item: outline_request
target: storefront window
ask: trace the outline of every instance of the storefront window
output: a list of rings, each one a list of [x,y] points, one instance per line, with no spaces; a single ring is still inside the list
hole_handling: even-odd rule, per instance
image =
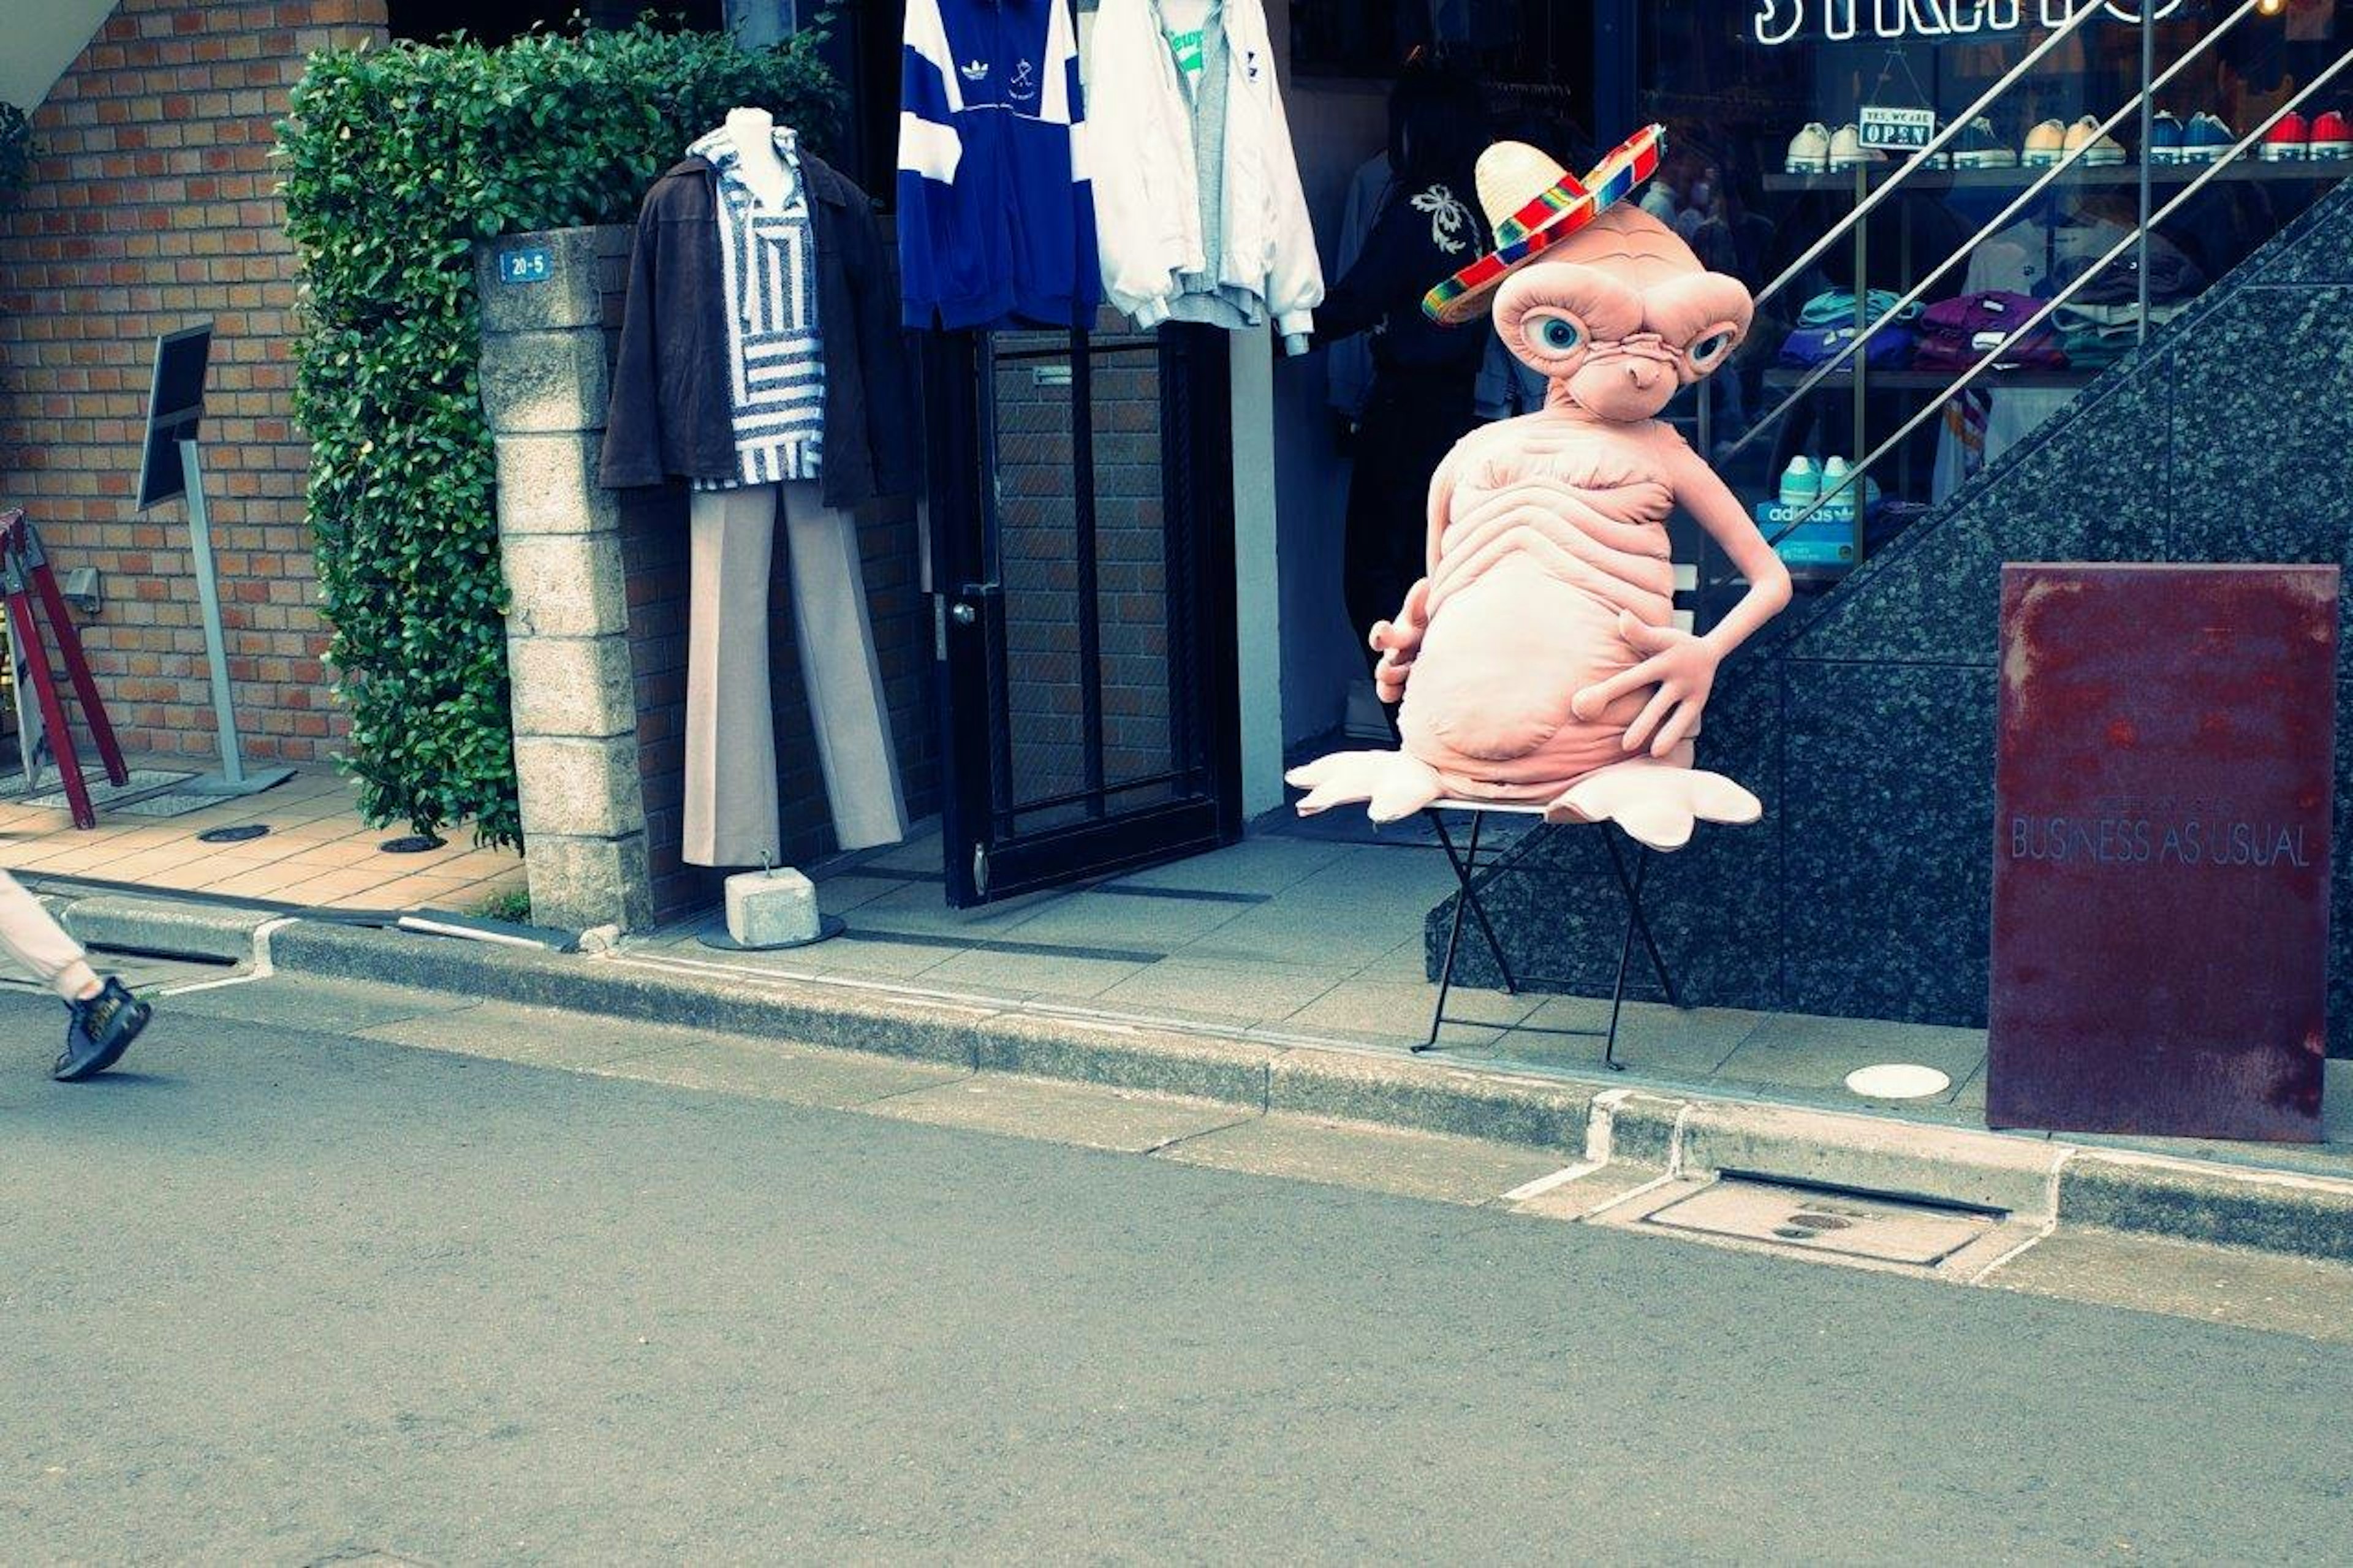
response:
[[[2012,366],[1989,372],[1958,400],[1944,393],[1970,359],[1940,335],[1976,307],[1939,302],[2052,295],[2135,227],[2139,209],[2141,130],[2137,110],[2094,155],[2009,218],[2002,217],[2084,117],[2106,118],[2140,92],[2143,32],[2132,0],[2116,0],[2018,81],[1957,144],[1958,167],[1924,171],[1760,313],[1739,372],[1710,383],[1710,438],[1744,498],[1766,500],[1798,458],[1815,468],[1881,446],[1930,403],[1943,405],[1876,468],[1864,552],[1923,513],[2053,414],[2138,342],[2142,324],[2136,252],[2102,272]],[[1669,126],[1671,158],[1645,200],[1715,266],[1760,288],[1845,218],[1904,154],[1869,162],[1853,131],[1867,108],[1927,110],[1940,126],[1967,108],[2065,20],[2068,0],[1651,0],[1637,14],[1638,117]],[[2293,0],[2283,16],[2238,21],[2158,93],[2152,205],[2160,207],[2211,160],[2274,111],[2347,47],[2335,0]],[[2150,240],[2148,323],[2159,326],[2300,212],[2353,163],[2337,163],[2344,125],[2314,122],[2335,101],[2306,103],[2303,140],[2228,168]],[[1861,402],[1844,376],[1823,384],[1735,455],[1728,447],[1785,399],[1829,340],[1804,335],[1807,325],[1852,324],[1852,289],[1907,292],[1949,258],[1953,263],[1926,291],[1929,315],[1876,347]],[[2159,73],[2222,27],[2234,5],[2158,0],[2152,50]]]

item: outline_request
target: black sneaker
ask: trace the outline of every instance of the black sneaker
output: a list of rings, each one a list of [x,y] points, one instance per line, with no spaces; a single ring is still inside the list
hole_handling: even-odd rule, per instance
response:
[[[2018,167],[2019,154],[2000,140],[1988,118],[1979,117],[1965,127],[1951,145],[1953,165],[1961,170]]]
[[[109,976],[98,995],[68,1004],[70,1016],[65,1047],[51,1071],[57,1081],[79,1081],[100,1074],[115,1065],[147,1024],[152,1015],[152,1005],[134,997],[116,977]]]

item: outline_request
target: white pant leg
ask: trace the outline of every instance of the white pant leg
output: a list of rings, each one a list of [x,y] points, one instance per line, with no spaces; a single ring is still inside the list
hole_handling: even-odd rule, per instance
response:
[[[773,484],[692,494],[690,505],[691,573],[682,858],[689,864],[710,867],[750,867],[775,863],[781,854],[776,738],[770,695],[770,580],[778,488]]]
[[[907,833],[907,816],[863,581],[858,531],[851,513],[825,507],[818,481],[787,481],[784,499],[797,635],[819,757],[839,844],[844,851],[898,843]]]
[[[69,1001],[90,990],[98,983],[82,949],[29,891],[5,871],[0,871],[0,942],[16,962]]]

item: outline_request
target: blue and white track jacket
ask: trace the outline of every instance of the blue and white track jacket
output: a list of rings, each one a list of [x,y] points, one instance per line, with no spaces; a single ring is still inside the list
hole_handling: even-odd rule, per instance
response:
[[[898,189],[898,226],[905,321],[911,328],[1092,325],[1102,289],[1092,193],[1085,159],[1083,103],[1074,28],[1066,0],[908,0],[904,34]]]

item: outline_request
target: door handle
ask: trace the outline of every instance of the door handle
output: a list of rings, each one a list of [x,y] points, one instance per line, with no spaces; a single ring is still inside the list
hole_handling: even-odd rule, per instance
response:
[[[971,627],[980,620],[979,602],[1002,592],[1001,584],[994,581],[963,583],[947,613],[950,618],[959,626]]]

